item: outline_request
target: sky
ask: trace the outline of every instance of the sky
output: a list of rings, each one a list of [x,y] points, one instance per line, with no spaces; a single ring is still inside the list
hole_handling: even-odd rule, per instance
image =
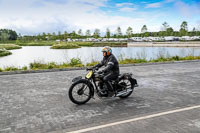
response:
[[[76,32],[81,28],[84,34],[87,29],[90,29],[92,33],[96,28],[100,29],[100,30],[103,35],[108,27],[111,31],[111,32],[115,33],[118,26],[121,28],[124,35],[126,30],[129,26],[133,28],[133,33],[140,33],[143,25],[146,25],[150,32],[156,31],[160,31],[163,23],[166,21],[174,30],[179,30],[180,26],[183,21],[187,21],[189,30],[191,30],[195,27],[200,29],[200,0],[133,0],[0,0],[0,29],[6,28],[7,29],[12,29],[19,33],[23,35],[35,35],[43,32],[48,33],[56,32],[61,31],[62,33],[65,31],[70,32],[74,30]]]

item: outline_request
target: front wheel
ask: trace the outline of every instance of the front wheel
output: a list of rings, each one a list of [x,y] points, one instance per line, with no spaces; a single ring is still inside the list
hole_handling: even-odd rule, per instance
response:
[[[77,83],[72,84],[70,88],[69,87],[69,92],[68,92],[70,100],[74,103],[79,105],[87,103],[91,98],[92,96],[92,91],[87,81],[83,80],[80,80],[76,82]]]

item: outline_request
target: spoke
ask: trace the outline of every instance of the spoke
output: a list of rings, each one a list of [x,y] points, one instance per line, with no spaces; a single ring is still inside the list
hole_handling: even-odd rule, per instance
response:
[[[89,97],[89,95],[88,95],[84,93],[82,94]]]

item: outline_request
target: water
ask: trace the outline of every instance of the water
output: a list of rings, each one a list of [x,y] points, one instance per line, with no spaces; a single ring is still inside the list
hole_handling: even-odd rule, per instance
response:
[[[90,62],[95,61],[99,61],[101,60],[103,56],[101,51],[103,47],[84,47],[77,49],[50,49],[50,46],[25,46],[27,47],[22,47],[22,49],[15,50],[11,50],[12,54],[13,55],[2,57],[0,57],[0,67],[3,68],[9,66],[21,67],[25,66],[29,66],[30,63],[36,61],[40,61],[45,63],[52,62],[52,61],[58,63],[69,62],[71,58],[80,58],[84,64]],[[196,47],[187,47],[183,48],[175,47],[115,47],[113,48],[112,49],[114,54],[118,59],[125,58],[145,58],[148,60],[152,58],[153,59],[157,58],[159,56],[173,56],[177,55],[182,57],[187,55],[200,56],[200,48]]]

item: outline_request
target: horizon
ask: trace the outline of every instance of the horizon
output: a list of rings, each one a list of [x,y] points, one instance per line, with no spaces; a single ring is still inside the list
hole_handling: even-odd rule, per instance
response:
[[[175,30],[173,31],[179,31],[181,23],[185,20],[188,24],[188,30],[191,31],[194,27],[200,29],[200,0],[194,0],[191,1],[187,0],[155,0],[153,1],[125,0],[122,2],[118,0],[28,0],[30,1],[22,0],[15,1],[13,0],[0,0],[0,29],[11,29],[23,35],[36,35],[43,32],[48,33],[55,33],[67,31],[68,33],[73,31],[77,31],[82,28],[83,35],[88,28],[93,34],[94,29],[100,29],[101,34],[105,34],[106,28],[110,29],[111,33],[115,33],[118,26],[121,28],[123,35],[129,26],[133,28],[133,33],[140,33],[143,25],[147,25],[148,32],[156,32],[160,31],[163,23],[166,22]]]

